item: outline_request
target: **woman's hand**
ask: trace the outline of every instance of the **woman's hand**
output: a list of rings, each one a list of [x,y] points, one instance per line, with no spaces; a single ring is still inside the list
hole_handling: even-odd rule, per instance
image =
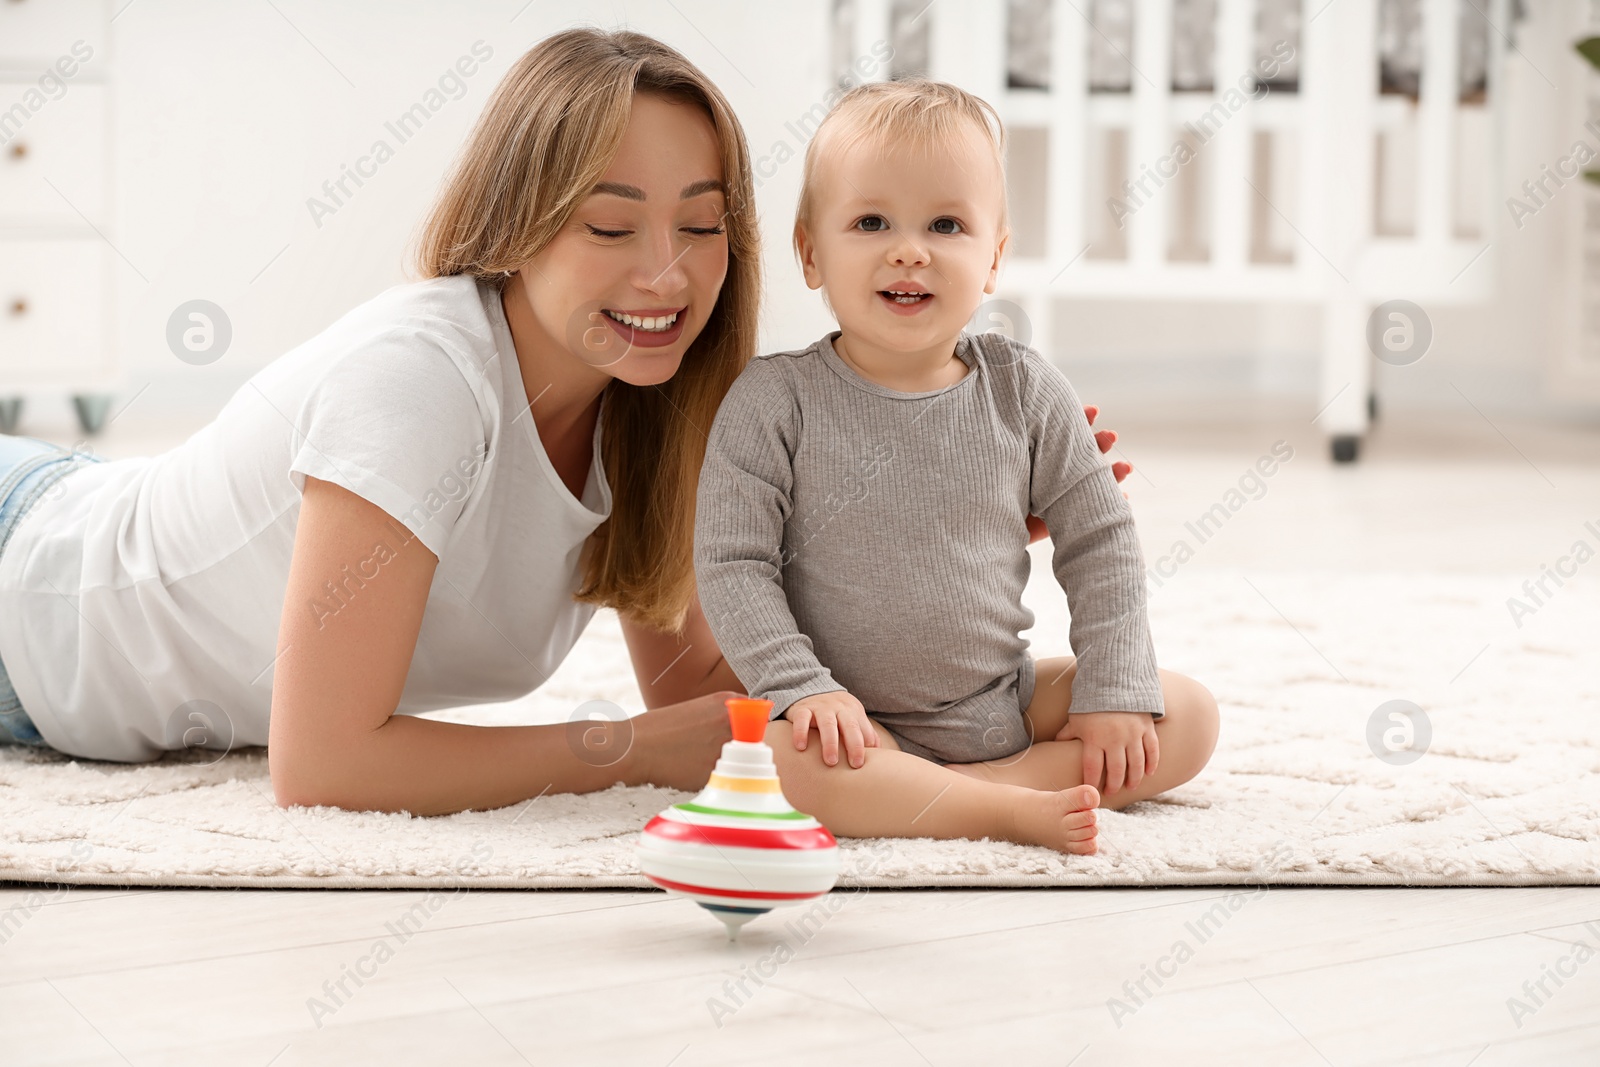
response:
[[[625,721],[623,742],[628,749],[626,764],[629,773],[623,779],[631,784],[650,784],[691,792],[702,790],[714,769],[724,743],[732,739],[731,727],[726,701],[729,697],[744,696],[742,691],[725,690],[702,695],[671,705],[655,707]]]
[[[830,766],[837,765],[839,741],[842,736],[850,766],[860,768],[865,762],[864,747],[880,747],[874,727],[860,701],[845,691],[841,690],[806,697],[794,702],[783,714],[794,724],[794,745],[797,750],[804,750],[812,727],[820,734],[824,763]]]
[[[1029,515],[1026,520],[1030,535],[1030,544],[1048,536],[1048,531],[1042,520],[1035,516]],[[1117,433],[1112,430],[1100,430],[1095,433],[1095,440],[1102,454],[1108,452],[1117,439]],[[1112,470],[1115,480],[1121,483],[1132,469],[1131,463],[1116,460],[1112,465]],[[1098,408],[1092,405],[1085,405],[1084,409],[1088,422],[1092,425],[1098,414]],[[1128,493],[1124,492],[1125,500]]]
[[[1078,739],[1082,742],[1083,782],[1095,786],[1103,795],[1114,795],[1125,786],[1130,789],[1136,787],[1146,775],[1154,773],[1158,763],[1158,740],[1153,716],[1146,712],[1116,711],[1069,713],[1067,723],[1055,736],[1058,741]]]
[[[1108,453],[1118,436],[1116,431],[1107,429],[1096,431],[1095,438],[1098,447],[1102,454]],[[1112,465],[1112,470],[1116,481],[1121,483],[1132,469],[1131,463],[1123,461],[1115,461]],[[1084,409],[1087,420],[1091,426],[1098,414],[1098,407],[1091,405],[1085,405]]]

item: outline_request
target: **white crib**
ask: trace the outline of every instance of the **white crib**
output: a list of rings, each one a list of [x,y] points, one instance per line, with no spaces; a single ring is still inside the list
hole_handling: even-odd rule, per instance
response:
[[[1174,0],[1130,0],[1133,27],[1129,92],[1091,91],[1090,42],[1110,40],[1090,19],[1094,0],[1048,0],[1048,88],[1015,88],[1008,84],[1007,20],[1017,9],[999,0],[919,0],[908,9],[903,0],[850,0],[825,5],[860,57],[898,36],[930,76],[960,84],[995,104],[1013,139],[1044,138],[1043,220],[1035,233],[1016,235],[1001,285],[1028,315],[1034,339],[1052,338],[1052,298],[1309,301],[1323,309],[1317,423],[1329,436],[1335,460],[1353,461],[1373,413],[1369,320],[1379,306],[1400,298],[1423,308],[1423,322],[1387,318],[1379,325],[1426,330],[1426,308],[1485,299],[1494,281],[1492,226],[1501,198],[1495,162],[1505,116],[1501,78],[1511,0],[1381,0],[1421,5],[1421,81],[1415,96],[1379,92],[1379,0],[1296,0],[1299,26],[1291,43],[1299,78],[1221,116],[1213,109],[1258,59],[1258,0],[1200,0],[1203,12],[1215,7],[1212,91],[1173,90]],[[1489,19],[1483,91],[1463,94],[1457,79],[1462,17]],[[1133,207],[1101,145],[1121,145],[1122,173],[1137,180],[1148,166],[1175,173],[1115,226],[1109,198]],[[1208,136],[1190,163],[1165,162],[1186,123],[1197,123]]]

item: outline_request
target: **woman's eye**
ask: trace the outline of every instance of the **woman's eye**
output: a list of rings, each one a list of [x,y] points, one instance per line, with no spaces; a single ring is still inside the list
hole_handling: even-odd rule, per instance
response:
[[[859,219],[856,225],[866,232],[881,232],[887,228],[887,222],[880,216],[871,215]]]
[[[944,235],[952,235],[961,231],[961,224],[955,219],[946,217],[935,220],[930,227],[935,232]]]
[[[585,224],[592,235],[604,237],[618,237],[625,236],[631,231],[623,230],[609,230],[601,229],[590,224]]]
[[[722,226],[717,226],[713,227],[690,227],[686,228],[688,232],[700,236],[721,234],[725,232]]]

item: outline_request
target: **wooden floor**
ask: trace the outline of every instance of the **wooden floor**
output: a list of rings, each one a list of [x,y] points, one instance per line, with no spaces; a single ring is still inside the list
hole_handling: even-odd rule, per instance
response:
[[[4,1000],[0,1063],[24,1065],[573,1064],[1039,1064],[1504,1065],[1600,1063],[1600,955],[1578,964],[1578,944],[1600,945],[1600,902],[1592,889],[1209,889],[998,891],[844,891],[808,922],[776,912],[752,923],[734,946],[696,905],[647,892],[395,892],[242,891],[75,891],[14,922],[0,957]],[[9,890],[4,903],[22,905],[25,891]]]
[[[0,886],[0,1009],[0,1065],[605,1064],[1076,1064],[1438,1065],[1600,1064],[1600,889],[1224,889],[839,891],[810,919],[779,911],[752,923],[734,946],[695,905],[647,892],[400,892],[114,890]],[[1600,429],[1522,425],[1470,415],[1456,422],[1402,422],[1380,428],[1356,468],[1332,468],[1314,426],[1252,422],[1203,432],[1113,422],[1138,470],[1129,484],[1147,546],[1214,501],[1273,441],[1288,435],[1298,450],[1258,507],[1192,565],[1482,568],[1536,574],[1600,514]]]

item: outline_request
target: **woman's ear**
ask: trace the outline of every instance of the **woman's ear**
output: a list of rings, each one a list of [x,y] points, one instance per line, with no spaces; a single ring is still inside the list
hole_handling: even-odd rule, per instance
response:
[[[807,287],[813,290],[821,288],[822,284],[820,273],[815,261],[815,248],[801,222],[797,221],[794,227],[794,242]]]

